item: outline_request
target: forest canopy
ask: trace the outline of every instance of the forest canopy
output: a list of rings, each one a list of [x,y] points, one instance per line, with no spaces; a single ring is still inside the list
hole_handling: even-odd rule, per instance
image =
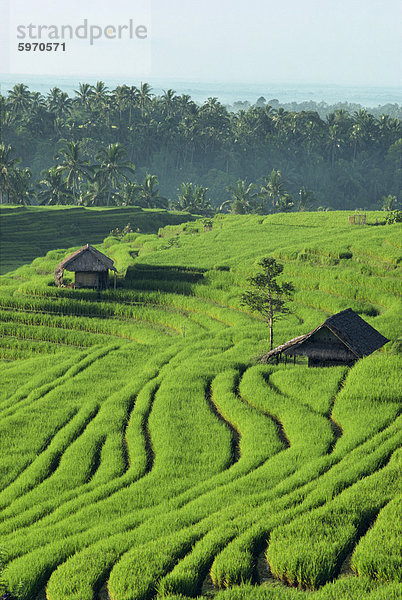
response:
[[[135,204],[196,210],[199,204],[204,215],[218,209],[235,212],[268,212],[324,208],[335,209],[372,209],[381,207],[385,198],[392,197],[396,206],[401,196],[401,160],[402,140],[400,119],[385,112],[375,115],[363,108],[350,112],[342,108],[328,107],[308,105],[309,109],[286,110],[276,100],[269,104],[262,97],[253,105],[226,107],[213,97],[199,106],[187,94],[178,95],[170,88],[160,96],[154,95],[148,83],[142,83],[139,87],[124,85],[109,90],[102,81],[94,85],[80,84],[73,97],[56,87],[45,96],[19,83],[4,96],[0,96],[1,137],[0,162],[1,169],[0,190],[3,202],[57,204],[70,203],[92,205]],[[401,112],[393,106],[392,114]]]

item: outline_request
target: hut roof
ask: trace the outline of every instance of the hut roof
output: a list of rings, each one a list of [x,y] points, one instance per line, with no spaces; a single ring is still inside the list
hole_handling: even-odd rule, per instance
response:
[[[86,266],[81,266],[80,270],[85,271],[111,269],[109,270],[117,271],[112,260],[89,244],[86,244],[76,251],[67,257],[57,265],[55,272],[60,272],[64,269],[71,270],[78,270],[73,268],[75,262],[86,254],[90,260],[88,262],[87,269]],[[99,267],[94,269],[94,262]],[[98,268],[103,267],[103,269]],[[80,263],[82,265],[81,260]]]
[[[262,357],[262,361],[266,362],[272,357],[282,353],[292,354],[292,350],[296,350],[319,330],[324,327],[330,330],[348,349],[354,355],[358,358],[369,355],[389,341],[351,309],[349,308],[333,315],[312,331],[306,334],[296,337],[272,350]]]

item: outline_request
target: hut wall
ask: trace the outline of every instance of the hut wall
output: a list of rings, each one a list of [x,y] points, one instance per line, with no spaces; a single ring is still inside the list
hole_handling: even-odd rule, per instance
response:
[[[350,351],[344,345],[332,344],[313,343],[308,341],[302,344],[297,347],[286,350],[282,353],[292,356],[307,356],[313,359],[320,360],[339,360],[348,362],[356,358],[354,354]]]
[[[328,365],[331,363],[334,365],[339,364],[352,364],[356,359],[355,354],[336,336],[325,326],[318,330],[309,338],[298,346],[292,347],[284,351],[285,354],[294,355],[303,355],[308,356],[311,366],[321,363]]]
[[[90,288],[105,289],[108,287],[109,281],[108,271],[101,272],[75,272],[75,288]]]
[[[101,287],[100,283],[100,276],[99,278],[100,273],[94,272],[75,272],[75,288],[97,288]]]

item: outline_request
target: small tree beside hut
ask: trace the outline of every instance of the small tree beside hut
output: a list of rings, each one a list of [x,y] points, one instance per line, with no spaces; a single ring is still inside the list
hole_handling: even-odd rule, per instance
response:
[[[270,348],[273,349],[273,330],[274,322],[284,315],[289,313],[290,311],[286,303],[292,300],[294,291],[293,283],[287,282],[278,283],[276,279],[283,271],[283,264],[279,263],[273,257],[264,257],[258,263],[262,268],[262,272],[248,278],[249,283],[254,287],[241,295],[241,305],[249,307],[253,311],[260,313],[269,326],[270,340]]]

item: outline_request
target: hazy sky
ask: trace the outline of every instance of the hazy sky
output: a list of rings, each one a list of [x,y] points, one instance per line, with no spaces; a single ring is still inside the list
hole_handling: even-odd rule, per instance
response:
[[[201,1],[153,0],[152,44],[153,70],[157,76],[164,75],[187,78],[192,77],[206,80],[262,82],[307,82],[385,85],[400,85],[402,81],[402,38],[401,34],[402,0],[205,0]]]
[[[8,35],[9,60],[8,72],[71,75],[90,74],[102,76],[122,75],[187,81],[267,83],[271,82],[300,83],[326,83],[397,86],[402,84],[402,38],[400,31],[402,12],[401,0],[237,0],[70,0],[66,2],[51,0],[0,0],[3,18],[8,4],[10,14],[9,25],[0,34],[0,46],[3,56],[0,71],[6,72],[6,40]],[[148,39],[96,40],[92,47],[87,40],[69,40],[65,54],[17,52],[16,25],[34,23],[52,24],[69,23],[76,26],[84,21],[102,26],[125,23],[132,18],[135,25],[144,24],[148,27]]]

